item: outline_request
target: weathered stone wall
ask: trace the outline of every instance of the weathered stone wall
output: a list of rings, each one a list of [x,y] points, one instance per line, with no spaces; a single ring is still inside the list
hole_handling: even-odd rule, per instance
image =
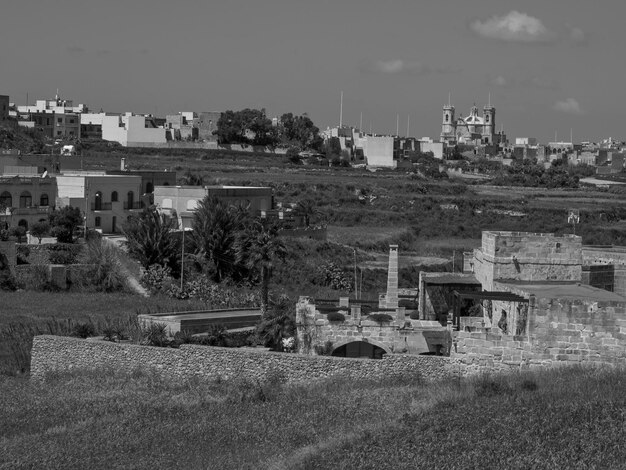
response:
[[[495,334],[486,331],[480,332],[459,332],[455,335],[451,356],[457,362],[473,366],[490,367],[496,369],[512,367],[518,368],[537,367],[546,367],[566,363],[626,364],[626,302],[600,302],[564,299],[538,299],[535,305],[531,305],[528,314],[528,324],[527,333],[522,336]]]
[[[196,377],[201,379],[212,380],[219,378],[227,380],[237,378],[262,381],[278,376],[291,383],[304,383],[335,376],[352,379],[364,379],[385,380],[396,377],[419,378],[429,381],[443,379],[453,372],[448,366],[448,357],[391,355],[380,360],[367,360],[270,352],[246,349],[223,348],[192,345],[183,345],[178,349],[133,345],[44,335],[34,337],[31,364],[31,377],[42,378],[46,373],[86,369],[86,370],[111,369],[119,371],[152,370],[166,378],[178,380]]]
[[[309,297],[301,297],[296,307],[296,321],[299,350],[303,354],[316,354],[316,349],[324,347],[328,341],[332,344],[333,350],[352,342],[363,342],[371,344],[385,350],[387,354],[407,354],[438,353],[447,354],[450,344],[450,335],[447,329],[437,322],[431,321],[413,320],[407,317],[405,308],[400,307],[394,312],[384,312],[391,315],[393,319],[389,322],[380,323],[361,316],[360,306],[346,307],[344,321],[329,321],[327,315],[320,313]]]
[[[474,266],[476,277],[486,290],[493,290],[493,282],[498,279],[531,281],[544,280],[563,280],[580,281],[582,274],[582,237],[572,235],[556,236],[549,234],[518,232],[492,232],[484,231],[482,235],[482,247],[475,251],[475,261]]]

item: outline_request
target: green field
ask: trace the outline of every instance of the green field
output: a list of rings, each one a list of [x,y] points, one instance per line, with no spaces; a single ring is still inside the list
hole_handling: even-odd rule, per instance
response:
[[[549,372],[473,379],[425,385],[417,381],[373,383],[332,380],[307,386],[288,386],[275,382],[264,386],[243,379],[219,383],[179,382],[170,384],[147,372],[124,376],[110,370],[96,373],[76,372],[51,376],[43,383],[22,378],[0,377],[0,469],[40,468],[149,469],[157,468],[226,469],[445,469],[530,469],[622,468],[626,457],[626,382],[624,370],[594,370],[571,367]]]

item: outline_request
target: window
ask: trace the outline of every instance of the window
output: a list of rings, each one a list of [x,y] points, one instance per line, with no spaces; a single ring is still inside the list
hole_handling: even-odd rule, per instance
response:
[[[44,193],[40,197],[40,206],[48,206],[49,204],[49,200],[48,195]]]
[[[99,217],[95,217],[95,227],[101,227],[101,217],[97,216]]]
[[[187,206],[187,210],[194,210],[196,209],[198,205],[198,201],[196,200],[188,200],[187,203],[186,208]]]
[[[95,195],[95,201],[94,210],[96,210],[97,211],[102,210],[102,194],[99,190]]]
[[[0,211],[5,212],[1,209],[13,207],[12,206],[12,196],[10,192],[4,191],[0,196]]]
[[[57,123],[60,123],[58,124],[62,123],[62,118],[58,118],[57,121]]]
[[[117,191],[113,191],[111,194],[111,201],[114,202],[118,202],[118,195]]]
[[[133,191],[129,191],[127,194],[128,208],[131,209],[133,208],[134,202],[134,195]]]
[[[31,194],[27,191],[21,192],[19,206],[21,208],[28,208],[32,206],[32,198]]]
[[[165,209],[171,209],[172,207],[172,199],[167,198],[162,200],[162,208]]]
[[[446,114],[445,117],[445,122],[449,122],[449,115]]]

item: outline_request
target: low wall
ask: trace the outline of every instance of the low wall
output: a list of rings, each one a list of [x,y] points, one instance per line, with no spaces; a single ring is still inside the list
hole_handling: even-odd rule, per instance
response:
[[[82,369],[87,370],[108,369],[129,372],[139,369],[152,370],[166,378],[178,380],[194,377],[209,380],[219,378],[228,380],[237,378],[264,381],[273,376],[281,376],[289,383],[304,383],[335,376],[351,379],[387,380],[391,378],[419,378],[430,382],[449,377],[453,373],[447,357],[394,355],[378,360],[367,360],[270,352],[256,350],[184,345],[178,349],[153,347],[43,335],[34,337],[32,349],[31,377],[43,378],[46,373]]]

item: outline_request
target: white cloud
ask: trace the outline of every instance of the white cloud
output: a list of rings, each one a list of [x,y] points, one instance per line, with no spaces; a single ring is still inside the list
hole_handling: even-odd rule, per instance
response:
[[[526,14],[514,10],[504,16],[494,16],[483,21],[477,20],[471,23],[470,27],[476,34],[489,39],[494,39],[512,42],[535,43],[550,42],[554,37],[554,33],[548,30],[541,20]]]
[[[451,68],[429,66],[418,61],[405,60],[401,59],[392,59],[390,60],[386,60],[366,61],[360,64],[360,68],[362,72],[376,73],[390,75],[408,74],[417,75],[435,74],[450,73],[456,70]]]
[[[521,77],[517,76],[509,77],[508,78],[502,75],[499,75],[488,80],[489,85],[500,87],[507,87],[511,88],[515,87],[522,88],[526,88],[547,89],[554,90],[559,88],[559,84],[555,80],[538,77]]]
[[[571,114],[583,114],[583,111],[578,101],[572,98],[568,98],[565,100],[559,101],[554,104],[553,109],[560,112]]]
[[[580,28],[575,26],[567,25],[568,31],[568,38],[571,43],[575,45],[584,46],[589,43],[589,39],[587,33]]]

